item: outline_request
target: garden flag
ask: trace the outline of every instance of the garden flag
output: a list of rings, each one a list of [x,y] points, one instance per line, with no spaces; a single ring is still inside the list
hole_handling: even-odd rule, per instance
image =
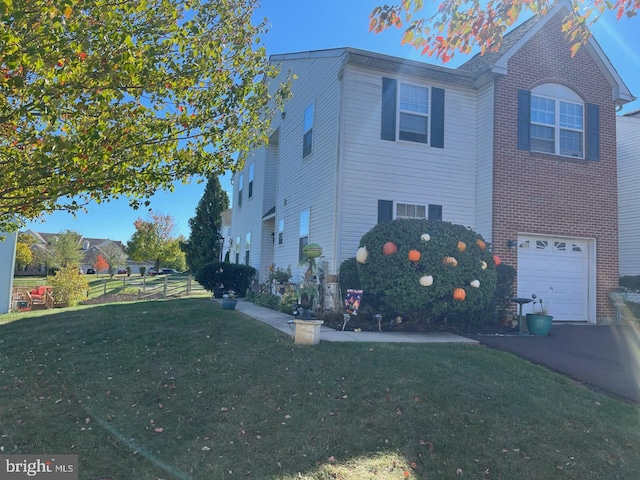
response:
[[[360,306],[363,290],[348,289],[344,299],[344,305],[346,313],[357,315]]]

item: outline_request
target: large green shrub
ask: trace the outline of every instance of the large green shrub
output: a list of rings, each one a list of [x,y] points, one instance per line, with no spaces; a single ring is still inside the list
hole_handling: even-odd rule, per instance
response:
[[[343,295],[349,289],[361,289],[361,286],[358,269],[358,264],[355,257],[352,257],[342,262],[339,268],[338,279],[339,286]]]
[[[631,290],[640,290],[640,275],[636,275],[634,276],[624,276],[619,279],[619,286],[627,288]]]
[[[211,262],[204,265],[196,272],[195,277],[196,281],[202,285],[207,291],[212,291],[222,285],[225,290],[234,290],[238,296],[244,296],[256,274],[256,269],[250,266],[239,264],[216,262]]]
[[[410,320],[427,322],[449,318],[476,317],[492,300],[496,285],[496,268],[492,254],[488,247],[482,250],[475,240],[483,240],[480,235],[466,227],[445,222],[430,222],[426,220],[400,219],[379,224],[362,237],[360,245],[368,250],[367,262],[358,264],[360,282],[371,305],[386,317],[398,315]],[[383,253],[383,245],[387,242],[394,242],[398,251],[388,256]],[[454,300],[453,293],[456,288],[463,288],[467,297],[462,301]],[[408,259],[409,250],[417,250],[420,254],[419,261],[413,262]],[[420,279],[424,276],[432,276],[433,284],[429,286],[421,286]],[[446,257],[456,258],[457,266],[445,265],[442,260]],[[470,285],[473,280],[479,281],[479,289]],[[458,247],[460,241],[467,247],[461,252]]]
[[[90,288],[85,276],[81,275],[77,266],[62,267],[56,271],[55,275],[49,277],[48,281],[53,288],[52,294],[56,302],[64,305],[75,306],[87,298],[87,293]]]

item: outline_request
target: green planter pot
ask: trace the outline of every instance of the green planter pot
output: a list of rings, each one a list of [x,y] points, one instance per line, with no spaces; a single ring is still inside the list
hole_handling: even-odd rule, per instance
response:
[[[530,334],[540,336],[544,336],[548,335],[552,325],[552,321],[553,317],[549,315],[530,314],[526,314],[527,327]]]
[[[236,306],[237,302],[237,300],[233,300],[223,299],[222,302],[222,308],[225,310],[234,310]]]

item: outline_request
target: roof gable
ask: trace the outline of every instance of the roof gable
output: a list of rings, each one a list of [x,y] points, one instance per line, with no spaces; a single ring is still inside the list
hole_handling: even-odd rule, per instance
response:
[[[572,10],[571,4],[566,0],[561,0],[544,15],[536,15],[530,18],[520,25],[504,35],[502,44],[496,52],[488,52],[483,55],[478,54],[458,68],[462,70],[472,72],[478,77],[489,72],[495,74],[506,74],[508,70],[508,62],[512,56],[553,18],[557,15],[567,16]],[[625,84],[596,40],[592,35],[584,46],[596,63],[612,88],[612,99],[616,104],[621,105],[636,99]]]

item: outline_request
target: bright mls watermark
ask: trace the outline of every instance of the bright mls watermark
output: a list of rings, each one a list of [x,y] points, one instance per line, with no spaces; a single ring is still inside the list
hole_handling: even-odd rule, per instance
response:
[[[49,480],[78,480],[78,455],[0,455],[0,480],[21,480],[26,479]]]

